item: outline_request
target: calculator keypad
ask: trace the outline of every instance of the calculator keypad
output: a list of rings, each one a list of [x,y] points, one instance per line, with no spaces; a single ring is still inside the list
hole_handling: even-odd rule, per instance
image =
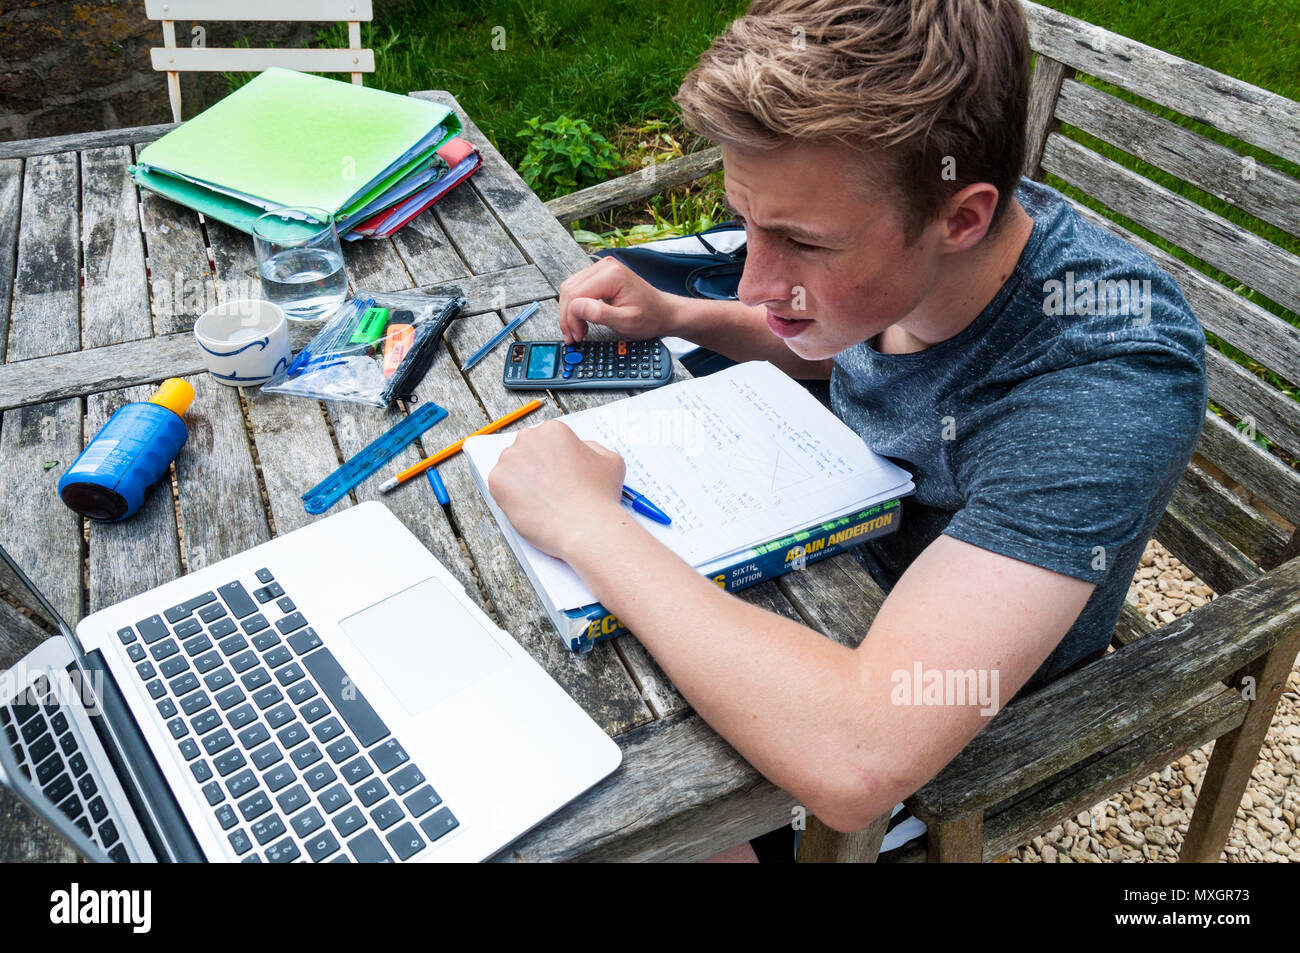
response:
[[[657,379],[663,376],[665,365],[669,358],[663,344],[656,340],[641,341],[583,341],[564,348],[564,368],[561,373],[562,379],[605,380],[623,380]]]

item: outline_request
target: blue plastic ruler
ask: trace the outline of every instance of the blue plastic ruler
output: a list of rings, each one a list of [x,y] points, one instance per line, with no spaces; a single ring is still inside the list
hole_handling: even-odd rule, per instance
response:
[[[355,487],[377,471],[420,435],[447,416],[446,410],[431,402],[426,402],[341,466],[328,477],[303,495],[306,512],[316,514],[324,512],[345,496]]]

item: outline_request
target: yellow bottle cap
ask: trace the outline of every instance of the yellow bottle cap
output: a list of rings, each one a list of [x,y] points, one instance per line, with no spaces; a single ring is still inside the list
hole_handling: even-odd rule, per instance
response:
[[[183,416],[194,399],[194,390],[188,382],[179,378],[171,378],[164,381],[157,392],[148,401],[167,408],[178,416]]]

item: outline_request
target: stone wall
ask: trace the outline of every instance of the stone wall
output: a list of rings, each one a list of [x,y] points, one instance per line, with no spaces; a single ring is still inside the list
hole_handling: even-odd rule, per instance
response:
[[[0,141],[165,122],[172,120],[165,75],[151,69],[149,49],[163,44],[161,23],[145,18],[143,0],[0,0]],[[207,47],[230,46],[243,37],[253,46],[304,47],[325,24],[293,23],[233,23],[216,21],[203,24]],[[182,97],[185,119],[226,94],[228,85],[219,73],[182,73]],[[177,44],[189,45],[193,24],[177,23]]]

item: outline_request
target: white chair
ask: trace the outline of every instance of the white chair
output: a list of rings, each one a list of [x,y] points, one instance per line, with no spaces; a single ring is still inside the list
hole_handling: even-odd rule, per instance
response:
[[[259,71],[276,66],[306,72],[350,72],[353,83],[362,84],[362,74],[375,70],[373,50],[361,48],[360,22],[372,20],[372,0],[198,0],[145,0],[146,17],[162,22],[165,46],[150,50],[154,70],[167,72],[169,93],[174,121],[181,121],[180,71]],[[209,48],[202,41],[202,33],[197,36],[193,45],[182,47],[176,45],[175,22],[234,21],[286,21],[348,22],[349,46],[343,49]]]

